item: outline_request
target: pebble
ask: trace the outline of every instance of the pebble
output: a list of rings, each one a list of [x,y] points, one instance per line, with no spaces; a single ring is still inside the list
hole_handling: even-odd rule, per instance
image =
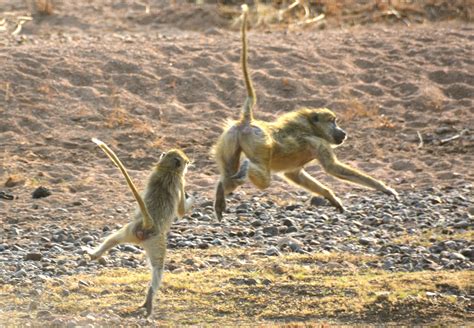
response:
[[[269,247],[265,252],[265,255],[270,256],[280,256],[281,254],[280,252],[276,247],[272,246],[273,247]]]
[[[466,237],[453,237],[474,225],[469,210],[472,206],[469,195],[474,191],[472,187],[445,189],[428,188],[421,190],[400,192],[401,201],[397,204],[383,194],[366,191],[356,197],[345,197],[344,204],[348,211],[341,214],[329,206],[311,208],[300,199],[293,204],[280,206],[270,200],[269,196],[253,198],[246,202],[243,197],[229,196],[228,211],[221,222],[212,219],[212,200],[199,201],[208,205],[195,209],[192,214],[174,223],[169,234],[169,249],[173,248],[248,247],[253,249],[251,256],[279,256],[282,252],[321,253],[338,251],[353,254],[369,254],[379,257],[371,266],[391,271],[448,270],[474,270],[474,242]],[[3,239],[0,245],[0,282],[42,284],[46,281],[80,273],[96,273],[100,266],[114,267],[147,268],[146,260],[140,248],[133,245],[123,245],[114,248],[108,253],[114,255],[93,262],[85,255],[86,249],[96,247],[108,232],[116,229],[121,225],[115,224],[98,229],[90,229],[82,222],[60,225],[49,219],[36,231],[29,230],[20,217],[7,217],[4,222]],[[432,238],[426,238],[420,247],[417,237],[434,229],[439,232]],[[201,270],[206,265],[194,263],[188,267],[177,266],[176,270]],[[45,212],[59,213],[55,208],[47,209],[41,204],[38,209]],[[320,198],[321,205],[327,204],[326,199]],[[401,241],[405,236],[409,237],[409,242]],[[41,213],[36,220],[45,220]],[[206,261],[207,266],[217,265]],[[69,207],[71,213],[77,208]]]
[[[40,253],[27,253],[24,258],[24,259],[28,261],[28,260],[35,261],[40,261],[42,258],[42,254]]]
[[[41,186],[39,187],[33,191],[32,196],[34,199],[47,197],[51,195],[51,191],[48,188]]]
[[[271,226],[263,228],[263,233],[269,236],[275,236],[279,234],[279,230],[278,227],[274,226]]]

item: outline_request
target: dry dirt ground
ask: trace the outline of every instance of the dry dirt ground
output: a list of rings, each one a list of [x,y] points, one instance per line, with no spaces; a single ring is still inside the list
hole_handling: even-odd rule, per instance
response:
[[[142,5],[124,1],[65,2],[50,16],[37,15],[24,24],[19,34],[10,35],[19,16],[27,13],[26,7],[14,1],[2,0],[0,4],[0,20],[3,12],[10,25],[0,35],[0,190],[15,196],[13,201],[0,199],[0,219],[3,227],[11,217],[25,229],[35,229],[47,223],[47,216],[59,209],[68,208],[65,224],[80,223],[94,229],[128,221],[125,214],[118,215],[113,208],[119,204],[127,210],[133,206],[132,198],[119,172],[91,141],[91,137],[98,137],[111,146],[126,165],[139,187],[162,151],[179,146],[195,160],[187,178],[189,190],[204,201],[212,198],[218,171],[208,151],[220,132],[223,121],[237,116],[245,95],[239,62],[241,36],[229,26],[230,22],[210,6],[155,4],[147,15]],[[322,29],[254,29],[249,32],[250,47],[249,62],[258,97],[257,118],[269,120],[300,106],[329,107],[338,114],[341,126],[349,133],[348,141],[335,152],[341,160],[365,171],[403,192],[434,188],[465,188],[464,197],[472,204],[472,184],[474,180],[474,112],[474,26],[465,20],[439,22],[383,24]],[[302,193],[276,177],[273,185],[263,194],[247,184],[238,193],[243,199],[256,193],[279,204],[295,204]],[[374,192],[342,183],[324,174],[315,163],[309,171],[320,180],[332,186],[341,199],[348,192],[368,196]],[[53,194],[47,198],[32,201],[31,192],[40,185],[48,187]],[[8,245],[13,240],[3,239]]]

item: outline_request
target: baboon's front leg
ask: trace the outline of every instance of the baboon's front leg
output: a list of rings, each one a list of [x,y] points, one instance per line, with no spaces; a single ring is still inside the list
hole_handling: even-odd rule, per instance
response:
[[[193,205],[195,200],[193,199],[195,198],[190,195],[186,195],[188,194],[184,191],[184,187],[183,187],[180,193],[180,198],[178,208],[178,213],[179,217],[181,217],[185,215],[191,209]]]
[[[348,181],[371,188],[384,192],[384,193],[393,196],[397,200],[399,200],[398,193],[393,189],[387,186],[382,182],[371,177],[349,166],[339,162],[330,147],[325,145],[320,145],[319,150],[318,148],[319,154],[318,159],[326,172],[338,178]]]
[[[300,186],[313,193],[319,194],[326,198],[329,202],[341,212],[344,212],[344,207],[340,201],[329,188],[328,188],[309,175],[304,169],[299,170],[291,172],[285,172],[284,175],[289,181],[294,183]]]

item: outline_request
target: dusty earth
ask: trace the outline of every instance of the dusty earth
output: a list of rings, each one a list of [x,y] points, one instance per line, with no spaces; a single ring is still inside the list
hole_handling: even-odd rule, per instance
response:
[[[22,237],[4,233],[13,227],[33,231],[53,222],[59,226],[79,224],[89,230],[100,230],[106,225],[114,227],[127,221],[127,214],[134,205],[120,173],[89,139],[96,136],[109,144],[127,166],[139,187],[161,152],[173,147],[180,147],[195,160],[187,178],[189,191],[198,197],[198,205],[209,204],[217,177],[216,167],[208,151],[220,132],[223,121],[237,116],[245,95],[239,62],[241,37],[229,26],[231,22],[210,6],[156,4],[147,15],[143,6],[130,2],[96,1],[83,4],[64,3],[50,16],[35,15],[16,36],[10,34],[15,17],[28,13],[24,4],[2,0],[0,10],[11,24],[6,31],[0,32],[0,190],[15,199],[0,199],[1,243],[7,245],[21,241]],[[411,24],[374,24],[363,26],[277,30],[259,28],[249,31],[250,65],[258,97],[257,118],[269,120],[300,106],[329,107],[336,112],[350,137],[336,152],[340,159],[384,181],[405,195],[437,189],[443,202],[443,190],[458,190],[465,203],[455,211],[467,216],[472,230],[474,163],[473,105],[474,93],[474,26],[469,22],[454,20]],[[271,187],[263,193],[247,184],[235,194],[245,202],[255,195],[280,205],[299,204],[304,193],[276,177]],[[357,203],[356,197],[369,197],[378,193],[346,184],[325,175],[315,163],[308,170],[317,178],[333,187],[343,201]],[[34,201],[30,193],[39,186],[50,188],[52,196]],[[332,216],[335,212],[328,206],[318,210]],[[386,196],[389,205],[396,201]]]

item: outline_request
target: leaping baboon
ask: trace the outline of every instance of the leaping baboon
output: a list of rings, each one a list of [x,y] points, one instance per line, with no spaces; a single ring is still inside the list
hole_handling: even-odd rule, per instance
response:
[[[249,178],[252,183],[260,189],[266,189],[271,183],[271,172],[276,172],[282,174],[286,180],[300,186],[313,193],[324,196],[334,206],[342,212],[344,208],[340,201],[329,188],[325,186],[312,177],[303,169],[306,164],[317,159],[326,172],[340,179],[372,188],[393,196],[398,200],[397,192],[383,183],[353,168],[338,161],[334,153],[333,149],[343,143],[346,138],[346,132],[339,127],[336,121],[336,115],[330,110],[326,108],[302,108],[282,115],[272,122],[253,119],[253,108],[256,102],[256,96],[247,67],[248,63],[247,39],[246,34],[248,10],[247,5],[242,5],[242,22],[241,29],[242,45],[241,62],[247,95],[239,120],[229,122],[215,144],[213,151],[220,173],[220,179],[217,185],[214,206],[216,216],[220,221],[226,206],[225,196],[241,185]],[[242,152],[246,158],[240,163]]]

